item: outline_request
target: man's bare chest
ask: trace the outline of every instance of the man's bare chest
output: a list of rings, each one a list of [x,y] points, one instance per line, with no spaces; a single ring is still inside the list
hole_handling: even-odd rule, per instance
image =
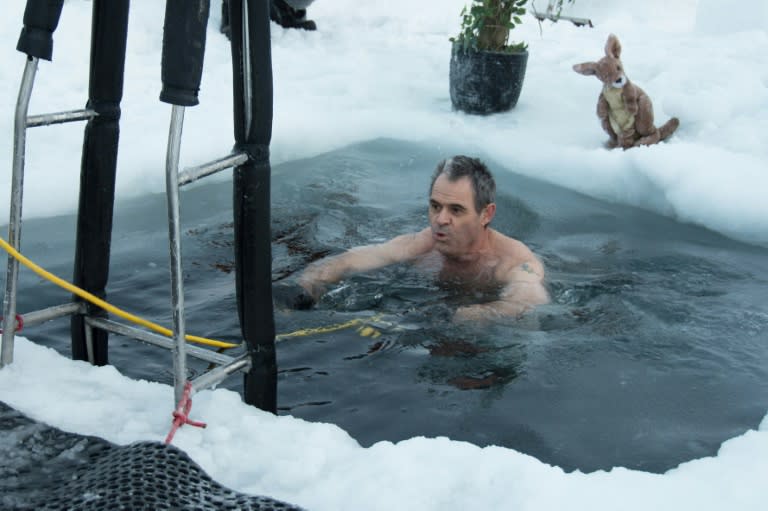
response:
[[[498,257],[481,257],[471,261],[461,260],[453,260],[445,257],[437,252],[433,252],[421,258],[414,264],[420,271],[434,276],[435,280],[443,287],[471,290],[477,292],[496,292],[503,286],[497,275],[497,271],[500,261]]]

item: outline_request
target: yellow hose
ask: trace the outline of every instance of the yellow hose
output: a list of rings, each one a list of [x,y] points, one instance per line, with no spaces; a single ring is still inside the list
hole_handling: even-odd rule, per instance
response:
[[[299,337],[332,332],[364,324],[370,321],[377,321],[381,314],[368,318],[357,318],[345,322],[327,326],[309,328],[295,331],[290,333],[280,334],[276,335],[276,340],[283,340],[288,338]],[[368,326],[358,332],[363,336],[377,337],[381,333],[369,326]]]
[[[50,273],[37,265],[28,259],[16,250],[0,236],[0,246],[21,263],[30,269],[39,276],[50,281],[85,300],[109,312],[126,320],[143,326],[153,331],[169,337],[173,337],[173,332],[166,328],[144,319],[124,311],[112,305],[90,293]],[[185,335],[186,340],[198,343],[221,348],[233,348],[239,345],[221,341],[190,335]]]

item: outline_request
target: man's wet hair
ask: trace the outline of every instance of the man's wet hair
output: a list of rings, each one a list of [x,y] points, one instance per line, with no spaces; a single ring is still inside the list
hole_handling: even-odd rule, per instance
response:
[[[472,185],[474,194],[474,202],[477,213],[479,213],[488,205],[495,202],[495,195],[496,187],[494,179],[491,173],[487,167],[481,160],[462,155],[458,155],[451,158],[445,159],[439,162],[432,176],[430,187],[430,196],[436,179],[441,175],[446,175],[450,182],[454,182],[464,177],[468,177]]]

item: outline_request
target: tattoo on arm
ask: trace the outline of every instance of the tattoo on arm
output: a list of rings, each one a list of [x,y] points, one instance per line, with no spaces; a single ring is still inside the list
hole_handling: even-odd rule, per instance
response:
[[[530,266],[527,262],[521,265],[522,270],[530,274],[536,274],[536,273]]]

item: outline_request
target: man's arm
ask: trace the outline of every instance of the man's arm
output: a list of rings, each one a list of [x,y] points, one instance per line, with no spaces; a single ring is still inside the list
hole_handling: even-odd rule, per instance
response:
[[[498,300],[487,303],[461,307],[457,309],[454,315],[454,319],[459,321],[492,319],[497,318],[517,318],[538,305],[549,303],[549,295],[543,284],[544,272],[543,266],[538,260],[532,259],[512,268],[507,272],[503,279],[506,283],[501,292]]]
[[[377,269],[396,263],[408,261],[425,254],[431,250],[434,244],[429,228],[419,232],[398,236],[386,242],[353,248],[344,253],[317,261],[309,265],[299,277],[298,283],[316,300],[325,293],[325,285],[337,282],[349,275]]]

